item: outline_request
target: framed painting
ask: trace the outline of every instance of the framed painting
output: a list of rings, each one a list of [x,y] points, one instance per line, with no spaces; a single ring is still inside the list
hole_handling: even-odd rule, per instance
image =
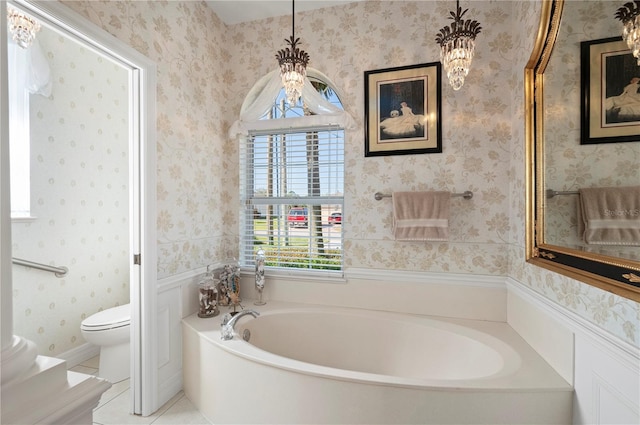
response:
[[[640,70],[636,59],[632,54],[627,45],[620,37],[608,38],[581,42],[581,144],[611,143],[640,141]]]
[[[365,71],[365,157],[377,156],[434,153],[442,153],[441,130],[441,62],[430,63],[369,71]]]

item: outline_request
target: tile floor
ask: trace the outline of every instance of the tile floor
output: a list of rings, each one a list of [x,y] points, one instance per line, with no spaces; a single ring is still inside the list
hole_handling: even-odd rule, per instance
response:
[[[130,398],[129,379],[112,385],[102,396],[98,406],[94,411],[93,421],[94,425],[122,425],[126,424],[143,425],[149,424],[180,425],[210,425],[210,423],[206,420],[181,391],[151,416],[145,417],[129,414]],[[69,369],[73,371],[93,375],[97,374],[99,361],[99,357],[97,356]]]

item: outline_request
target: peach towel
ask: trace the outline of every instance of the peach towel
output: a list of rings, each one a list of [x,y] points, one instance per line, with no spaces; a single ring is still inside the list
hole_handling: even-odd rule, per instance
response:
[[[419,240],[424,241],[447,241],[449,237],[450,192],[440,191],[432,192],[396,192],[392,194],[393,210],[393,233],[396,240],[405,241]]]
[[[640,246],[640,186],[633,186],[629,187],[609,187],[580,189],[578,229],[582,236],[585,243],[599,245],[621,245]]]

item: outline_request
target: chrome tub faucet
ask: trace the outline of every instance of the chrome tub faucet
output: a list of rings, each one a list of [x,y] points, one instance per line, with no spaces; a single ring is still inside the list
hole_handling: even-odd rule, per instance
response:
[[[240,318],[247,315],[251,315],[255,318],[261,314],[254,310],[244,310],[239,312],[232,316],[232,315],[228,313],[224,315],[222,319],[221,330],[221,340],[229,340],[233,339],[234,335],[234,329],[235,325]]]

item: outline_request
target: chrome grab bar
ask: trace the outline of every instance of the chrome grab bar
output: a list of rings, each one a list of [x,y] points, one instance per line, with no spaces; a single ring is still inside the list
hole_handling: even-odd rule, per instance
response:
[[[54,273],[56,277],[63,278],[68,272],[68,268],[63,266],[59,267],[51,266],[26,260],[13,257],[12,260],[13,264],[24,266]]]

